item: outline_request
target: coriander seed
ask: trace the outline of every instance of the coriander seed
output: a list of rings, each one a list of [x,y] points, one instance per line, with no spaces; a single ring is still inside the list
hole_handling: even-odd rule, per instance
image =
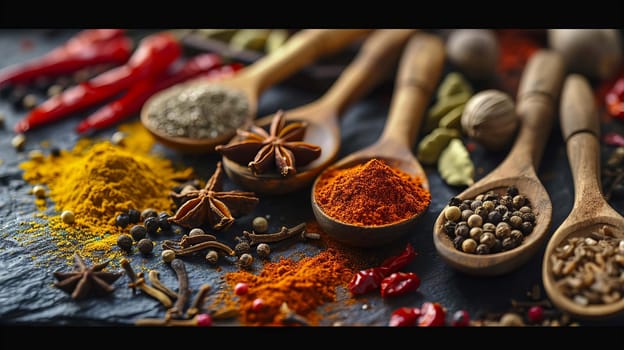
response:
[[[146,255],[148,255],[152,252],[154,245],[152,240],[148,238],[143,238],[137,243],[137,247],[141,253],[141,254]]]
[[[246,268],[250,267],[252,265],[253,261],[254,260],[252,255],[247,253],[245,253],[241,255],[240,256],[238,260],[238,261],[241,267]]]
[[[46,194],[46,191],[44,186],[40,185],[35,185],[32,190],[32,192],[35,196],[36,197],[41,199],[45,198]]]
[[[75,217],[73,212],[69,210],[66,210],[61,213],[61,219],[65,224],[70,225],[74,223],[75,221]]]
[[[14,136],[11,141],[12,146],[18,151],[22,151],[26,143],[26,139],[25,135],[20,133]]]
[[[265,243],[260,243],[256,248],[256,252],[260,258],[267,258],[270,254],[271,250],[269,245]]]
[[[117,239],[117,245],[123,250],[129,253],[132,249],[133,240],[129,235],[125,234],[120,234]]]
[[[446,219],[450,221],[456,221],[460,219],[462,215],[462,213],[458,206],[450,206],[448,207],[447,207],[444,213]]]
[[[206,234],[204,230],[200,228],[194,228],[190,230],[189,235],[190,236],[204,235]]]
[[[161,257],[164,263],[170,263],[176,256],[174,251],[169,249],[162,250]]]
[[[217,264],[219,256],[218,252],[214,250],[209,250],[205,258],[208,263],[215,265],[213,264]]]
[[[254,231],[258,233],[264,233],[268,231],[268,226],[269,228],[268,220],[264,217],[262,217],[258,216],[260,217],[255,217],[252,222],[252,226]]]

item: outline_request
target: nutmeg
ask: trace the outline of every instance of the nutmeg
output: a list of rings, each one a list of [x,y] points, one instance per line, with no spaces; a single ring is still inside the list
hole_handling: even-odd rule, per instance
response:
[[[446,47],[447,52],[450,62],[459,68],[468,78],[476,80],[486,80],[493,77],[499,57],[499,47],[497,38],[493,30],[485,29],[456,29],[451,32],[447,38]]]
[[[519,124],[519,119],[515,111],[515,105],[511,97],[506,93],[499,90],[491,89],[479,92],[471,97],[467,102],[461,117],[461,125],[464,133],[487,149],[493,151],[499,151],[506,147],[510,142],[514,136]]]

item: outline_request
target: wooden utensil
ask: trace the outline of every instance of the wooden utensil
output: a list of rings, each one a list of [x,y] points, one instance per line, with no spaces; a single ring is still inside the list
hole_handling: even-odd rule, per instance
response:
[[[602,226],[606,226],[621,234],[624,227],[624,218],[613,209],[603,197],[600,184],[600,145],[599,141],[600,127],[592,90],[586,78],[580,75],[573,74],[566,79],[563,91],[561,105],[561,125],[563,136],[566,142],[568,158],[573,177],[575,195],[573,207],[567,218],[563,222],[555,231],[549,241],[543,258],[542,271],[542,276],[545,289],[552,302],[562,310],[579,317],[594,318],[613,316],[624,311],[624,297],[615,303],[607,304],[592,304],[585,306],[576,303],[557,288],[557,282],[553,273],[553,264],[551,257],[554,253],[556,248],[564,244],[565,240],[572,237],[587,237],[590,232],[598,232]]]
[[[235,130],[213,138],[203,138],[173,137],[152,126],[147,117],[157,100],[166,97],[172,89],[178,89],[182,86],[189,87],[212,84],[226,87],[243,92],[249,102],[249,111],[246,122],[241,127],[247,127],[256,116],[259,96],[266,89],[290,76],[295,72],[319,58],[336,52],[372,31],[369,29],[306,29],[296,33],[282,46],[275,52],[264,57],[243,69],[233,77],[211,82],[203,80],[195,80],[166,89],[152,96],[144,105],[141,111],[141,120],[144,126],[163,144],[174,149],[187,153],[205,153],[213,151],[216,145],[227,143],[235,134]]]
[[[384,160],[388,164],[411,175],[421,177],[424,187],[428,189],[428,180],[422,167],[412,152],[412,147],[416,138],[426,108],[441,75],[445,58],[444,45],[438,37],[427,33],[417,33],[409,40],[401,58],[390,108],[385,127],[379,139],[371,145],[353,153],[325,169],[325,171],[336,168],[348,168],[375,158]],[[397,239],[406,233],[413,227],[421,213],[398,223],[375,226],[361,226],[344,223],[325,214],[315,199],[314,190],[322,173],[313,184],[311,199],[313,212],[322,230],[340,242],[355,246],[368,247],[387,244]]]
[[[510,152],[500,165],[489,174],[457,195],[460,200],[473,199],[478,195],[491,190],[504,195],[508,186],[515,186],[530,202],[536,215],[536,222],[532,232],[526,236],[521,244],[516,248],[498,253],[481,255],[465,253],[456,249],[444,229],[445,218],[443,209],[434,225],[433,236],[435,247],[442,258],[451,266],[466,273],[477,275],[498,275],[506,273],[525,263],[543,246],[552,220],[552,204],[548,194],[537,176],[536,172],[556,114],[556,103],[561,89],[565,68],[561,57],[554,51],[543,49],[532,55],[524,70],[518,91],[516,111],[521,119],[521,127]]]
[[[286,177],[282,176],[277,172],[266,173],[254,175],[246,165],[239,164],[223,156],[224,168],[229,178],[236,183],[245,188],[260,194],[282,194],[294,191],[311,184],[318,174],[336,159],[340,146],[340,136],[339,117],[347,106],[367,93],[378,83],[387,76],[398,60],[402,50],[409,37],[417,31],[413,29],[386,29],[373,32],[365,41],[358,54],[350,65],[346,67],[334,84],[321,98],[308,104],[285,112],[286,121],[305,121],[309,124],[306,130],[305,141],[321,147],[321,156],[311,163],[301,168],[297,167],[297,173]],[[259,119],[255,122],[257,126],[267,127],[275,115],[270,115]],[[238,137],[234,137],[229,143],[240,141]]]

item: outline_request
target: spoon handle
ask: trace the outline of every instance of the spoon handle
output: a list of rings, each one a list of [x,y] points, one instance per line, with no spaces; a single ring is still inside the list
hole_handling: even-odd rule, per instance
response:
[[[380,143],[390,142],[411,149],[418,133],[425,110],[441,75],[445,59],[445,49],[442,40],[435,35],[422,32],[411,37],[402,55],[396,80],[388,117],[380,139]]]
[[[505,166],[516,170],[518,174],[532,173],[538,167],[556,115],[555,112],[565,73],[565,65],[560,55],[554,51],[546,49],[541,49],[533,54],[529,60],[523,72],[518,90],[516,112],[522,121],[519,132],[511,151],[504,162]]]
[[[358,99],[367,93],[379,82],[384,78],[388,77],[391,69],[395,67],[403,48],[408,40],[418,30],[414,29],[378,29],[368,36],[354,60],[349,64],[336,81],[321,99],[321,102],[334,107],[335,111],[340,115],[345,106]]]
[[[325,55],[329,55],[337,52],[353,42],[357,39],[361,38],[372,31],[371,29],[304,29],[293,35],[286,43],[273,53],[265,56],[239,73],[250,77],[250,81],[256,84],[255,88],[258,93],[270,86],[281,81],[293,73]]]
[[[590,217],[599,210],[605,201],[602,195],[599,177],[600,166],[599,151],[599,122],[591,87],[584,76],[572,74],[565,81],[562,94],[560,123],[564,139],[566,140],[567,152],[574,183],[575,196],[573,208],[577,219]]]

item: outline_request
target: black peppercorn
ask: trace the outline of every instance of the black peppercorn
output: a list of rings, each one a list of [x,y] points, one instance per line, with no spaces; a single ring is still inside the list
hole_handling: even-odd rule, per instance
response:
[[[143,238],[137,243],[137,247],[140,252],[144,255],[148,255],[152,252],[154,245],[152,240],[148,238]]]
[[[461,220],[463,221],[467,221],[470,216],[474,214],[474,212],[470,209],[465,209],[467,210],[463,210],[461,214]]]
[[[449,200],[448,205],[451,206],[460,206],[462,202],[462,200],[457,197],[453,197]]]
[[[125,213],[121,213],[116,216],[115,221],[116,225],[122,227],[122,228],[127,226],[130,222],[129,216]]]
[[[148,234],[155,234],[157,233],[159,228],[160,228],[159,218],[155,217],[149,217],[144,220],[143,225],[144,225],[146,229]]]
[[[453,244],[456,249],[461,250],[461,249],[463,242],[466,238],[461,236],[456,236],[453,240]]]
[[[507,195],[513,197],[518,195],[519,193],[519,189],[518,191],[517,187],[512,185],[507,188]]]
[[[251,249],[249,242],[245,241],[241,241],[235,245],[234,249],[237,256],[240,256],[245,253],[248,253]]]
[[[474,211],[472,212],[476,211],[476,209],[482,206],[482,201],[478,200],[474,200],[470,205],[470,209]]]
[[[523,240],[524,236],[524,234],[519,230],[518,230],[514,229],[516,230],[512,230],[510,236],[512,238],[519,243]]]
[[[153,209],[149,208],[142,211],[140,216],[140,220],[145,221],[147,218],[152,217],[157,217],[158,215],[158,213]]]
[[[511,237],[507,237],[503,239],[502,244],[502,250],[506,251],[515,248],[517,245],[516,241]]]
[[[465,222],[461,222],[457,224],[455,228],[455,232],[454,232],[456,236],[460,236],[465,238],[469,237],[470,229],[470,227]]]
[[[495,202],[493,201],[484,201],[482,206],[489,212],[494,210],[495,208]]]
[[[502,216],[500,212],[496,210],[495,210],[488,213],[487,221],[495,225],[502,221]]]
[[[485,207],[481,206],[475,210],[475,214],[480,216],[481,217],[483,222],[487,221],[489,212]]]
[[[527,213],[523,213],[521,217],[524,222],[528,222],[533,223],[535,222],[535,215],[531,212]]]
[[[139,241],[147,236],[147,232],[146,228],[142,225],[134,225],[130,230],[130,234],[134,240],[138,242]]]
[[[132,248],[133,240],[129,235],[125,234],[120,234],[117,239],[117,245],[123,250],[127,252],[130,252]]]
[[[134,209],[129,209],[127,213],[128,215],[130,224],[135,224],[139,222],[141,213],[138,210]]]
[[[489,247],[485,244],[479,244],[476,249],[476,253],[480,255],[490,254],[490,250]]]
[[[524,235],[527,235],[531,233],[533,229],[533,225],[531,222],[525,221],[524,221],[521,226],[520,229]]]
[[[499,198],[498,194],[493,191],[489,191],[484,195],[483,200],[484,201],[497,201]]]
[[[502,251],[502,245],[501,240],[497,239],[493,242],[495,243],[490,247],[490,253],[497,253]]]
[[[502,215],[506,214],[508,212],[508,208],[506,206],[502,205],[499,205],[495,207],[495,210],[499,212]]]
[[[52,157],[56,157],[60,156],[61,152],[59,148],[57,147],[52,147],[50,150],[50,154]]]
[[[521,217],[516,215],[512,215],[509,220],[509,224],[514,228],[520,228],[521,225],[523,221]]]
[[[525,197],[521,195],[515,195],[517,196],[513,196],[512,202],[515,208],[520,208],[525,205]]]
[[[455,237],[455,231],[454,233],[457,224],[455,222],[451,221],[447,221],[446,223],[445,221],[444,228],[446,233],[453,238]]]
[[[158,222],[159,226],[162,231],[169,231],[171,228],[171,224],[168,220],[169,216],[167,213],[161,213],[158,218]]]

